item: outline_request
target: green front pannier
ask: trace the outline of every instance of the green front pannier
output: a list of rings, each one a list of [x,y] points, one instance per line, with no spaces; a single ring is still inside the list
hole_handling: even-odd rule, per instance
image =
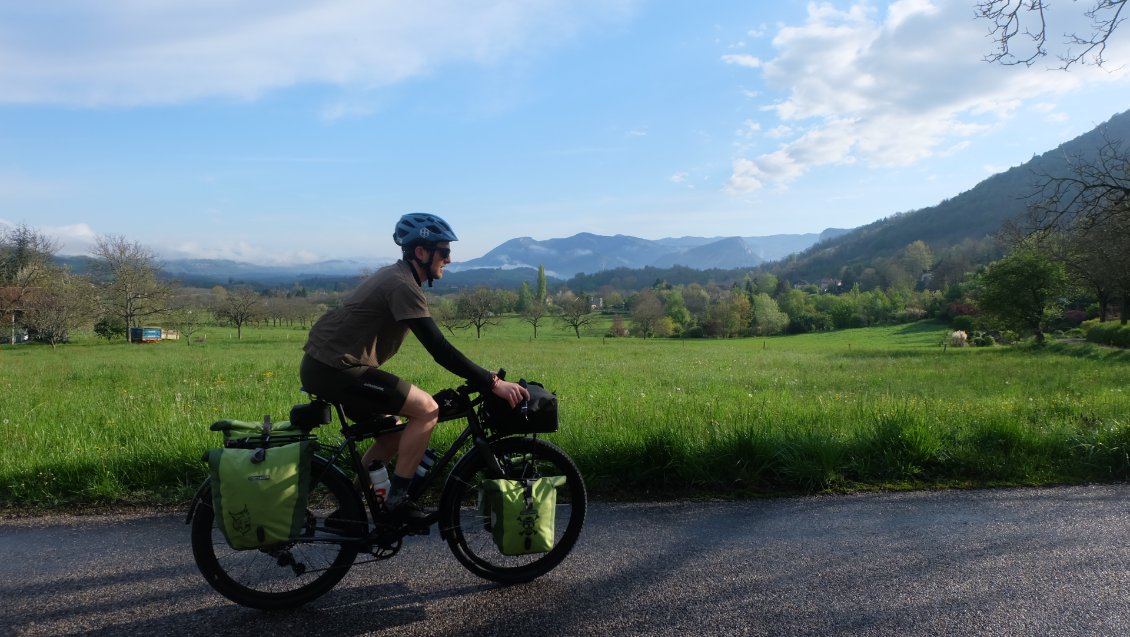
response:
[[[495,543],[503,554],[509,556],[548,552],[554,547],[554,538],[556,502],[556,489],[567,481],[564,476],[549,476],[531,480],[518,481],[504,479],[484,481],[480,495],[480,512],[487,518],[486,525],[491,532]]]
[[[309,440],[265,448],[226,448],[209,450],[204,457],[210,468],[211,489],[215,523],[234,550],[253,549],[281,543],[299,534],[305,525],[311,466],[316,442]]]

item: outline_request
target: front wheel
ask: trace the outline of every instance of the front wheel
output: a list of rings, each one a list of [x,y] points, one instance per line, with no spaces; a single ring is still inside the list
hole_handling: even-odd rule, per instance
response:
[[[367,531],[367,519],[353,486],[347,477],[324,459],[316,457],[313,461],[305,527],[299,537],[279,546],[261,549],[232,550],[215,524],[210,485],[206,482],[192,518],[191,541],[194,558],[200,571],[211,586],[226,597],[244,606],[267,610],[290,608],[307,602],[327,592],[342,579],[351,566],[358,552],[357,539]]]
[[[566,479],[556,490],[556,499],[553,547],[548,552],[519,555],[504,555],[495,541],[489,515],[480,505],[481,492],[484,482],[496,476],[489,475],[486,460],[479,451],[468,454],[452,471],[443,489],[440,508],[440,529],[455,557],[472,572],[486,579],[503,583],[526,582],[546,573],[559,564],[570,553],[578,538],[586,516],[587,492],[580,473],[572,459],[556,446],[546,441],[532,438],[505,438],[490,442],[490,447],[508,479],[523,480],[562,475]]]

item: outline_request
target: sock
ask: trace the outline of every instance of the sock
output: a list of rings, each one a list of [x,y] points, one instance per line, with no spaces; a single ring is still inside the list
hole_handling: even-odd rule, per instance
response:
[[[408,493],[408,488],[411,482],[411,478],[405,478],[393,473],[390,477],[391,484],[386,502],[391,505],[396,504],[407,497]]]

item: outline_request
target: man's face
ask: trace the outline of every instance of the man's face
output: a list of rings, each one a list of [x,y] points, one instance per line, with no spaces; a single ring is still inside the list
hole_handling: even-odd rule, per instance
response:
[[[436,245],[433,254],[431,269],[431,274],[434,279],[442,279],[444,271],[447,264],[451,263],[450,252],[450,242],[441,242]]]

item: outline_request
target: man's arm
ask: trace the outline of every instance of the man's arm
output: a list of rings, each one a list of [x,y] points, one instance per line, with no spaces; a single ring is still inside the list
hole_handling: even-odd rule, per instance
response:
[[[514,408],[520,401],[529,399],[528,391],[519,385],[498,379],[496,375],[472,362],[458,350],[443,336],[434,320],[430,316],[406,320],[410,329],[436,362],[452,373],[466,379],[484,391],[488,391],[505,400]]]
[[[454,374],[468,380],[484,389],[490,388],[493,382],[494,374],[474,363],[458,350],[444,337],[435,321],[430,316],[407,320],[408,325],[416,337],[437,363]]]

